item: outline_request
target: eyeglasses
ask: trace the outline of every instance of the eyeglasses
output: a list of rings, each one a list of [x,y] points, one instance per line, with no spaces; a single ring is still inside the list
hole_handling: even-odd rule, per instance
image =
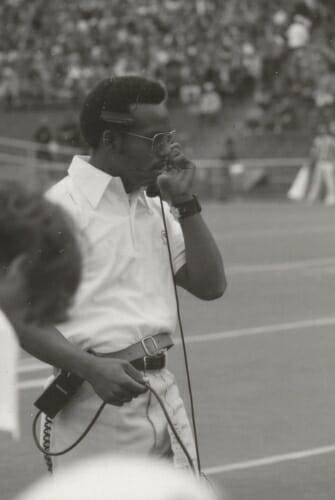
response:
[[[126,135],[133,136],[144,140],[151,141],[152,145],[151,149],[153,154],[159,155],[165,153],[166,151],[171,145],[174,141],[175,130],[171,130],[173,131],[158,133],[153,136],[154,137],[149,137],[129,132],[122,132]]]

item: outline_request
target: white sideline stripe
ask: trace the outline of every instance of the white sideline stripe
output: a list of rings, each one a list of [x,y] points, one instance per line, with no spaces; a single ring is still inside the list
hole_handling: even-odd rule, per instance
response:
[[[32,389],[37,388],[43,388],[47,379],[47,377],[43,378],[35,379],[19,382],[16,387],[20,390]]]
[[[185,339],[187,344],[197,343],[235,338],[247,336],[253,336],[261,334],[276,333],[280,333],[285,331],[296,330],[307,328],[330,326],[335,325],[335,317],[331,317],[327,318],[322,318],[303,321],[284,323],[247,328],[231,330],[229,331],[195,335],[189,337]],[[181,340],[176,338],[175,344],[180,344]]]
[[[250,231],[234,231],[223,233],[225,232],[214,232],[214,238],[224,241],[225,240],[237,238],[245,238],[265,236],[269,236],[273,237],[287,235],[296,235],[318,233],[322,233],[324,232],[333,234],[334,227],[329,225],[323,225],[325,226],[309,227],[304,227],[288,229],[269,229]]]
[[[272,333],[280,333],[286,331],[308,328],[330,326],[335,325],[335,317],[330,317],[328,318],[320,318],[309,320],[260,326],[255,327],[231,330],[205,334],[194,335],[185,339],[187,344],[197,343],[228,339]],[[51,368],[50,366],[42,363],[32,363],[25,366],[19,367],[18,372],[23,373],[32,372],[38,370]],[[41,384],[46,379],[35,379],[31,381],[23,381],[18,384],[20,389],[31,388],[30,383],[37,384]],[[181,344],[181,341],[178,337],[175,341],[175,345]],[[39,385],[34,385],[31,387],[39,387]]]
[[[27,361],[29,362],[23,362],[23,363],[18,369],[18,373],[27,373],[35,371],[47,370],[52,368],[51,366],[45,363],[39,362],[31,362]]]
[[[216,466],[205,469],[204,472],[209,475],[213,475],[222,473],[248,469],[276,464],[289,461],[293,461],[323,455],[330,454],[335,452],[335,444],[323,447],[315,448],[295,452],[279,455],[275,455],[253,460],[228,464],[229,465]]]
[[[282,262],[267,264],[234,265],[227,268],[227,274],[236,274],[257,273],[262,272],[285,271],[317,267],[321,267],[329,265],[335,265],[335,257],[328,257],[330,258],[316,259],[310,259],[294,261],[286,262]]]

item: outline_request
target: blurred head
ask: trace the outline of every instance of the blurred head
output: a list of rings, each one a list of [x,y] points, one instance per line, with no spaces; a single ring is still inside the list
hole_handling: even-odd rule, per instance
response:
[[[63,321],[66,317],[66,312],[71,303],[81,277],[81,256],[76,238],[74,225],[62,208],[46,200],[41,193],[29,192],[21,186],[15,183],[1,183],[0,191],[0,305],[9,315],[17,313],[25,320],[42,324]]]
[[[195,479],[193,475],[173,468],[172,464],[147,458],[121,457],[110,456],[106,455],[80,462],[55,475],[53,479],[48,478],[43,480],[32,487],[15,500],[162,500],[218,500],[218,497],[208,485]]]
[[[80,116],[80,126],[82,135],[92,149],[91,163],[96,167],[114,176],[121,177],[127,192],[149,185],[154,181],[158,173],[166,163],[170,151],[169,144],[172,138],[168,133],[171,129],[169,114],[166,107],[166,90],[160,82],[137,76],[123,76],[101,81],[88,95],[83,104]],[[155,138],[156,134],[164,134],[159,136]]]

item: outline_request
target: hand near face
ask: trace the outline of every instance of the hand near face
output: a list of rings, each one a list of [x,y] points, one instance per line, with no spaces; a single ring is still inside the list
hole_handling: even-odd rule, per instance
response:
[[[171,147],[168,168],[158,176],[157,181],[162,197],[166,201],[167,201],[173,205],[186,201],[192,198],[192,189],[195,172],[195,164],[187,158],[184,154],[179,143],[174,143]]]

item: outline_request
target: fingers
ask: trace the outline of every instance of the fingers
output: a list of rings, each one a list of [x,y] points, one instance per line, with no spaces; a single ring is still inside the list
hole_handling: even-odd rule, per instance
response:
[[[96,359],[94,375],[89,380],[98,395],[107,403],[119,406],[130,401],[147,390],[146,386],[144,384],[143,374],[132,366],[129,362],[122,360],[115,360],[107,362],[101,359],[100,360]]]
[[[126,372],[135,382],[143,387],[144,383],[144,377],[143,373],[135,368],[132,364],[127,362],[125,366],[125,370]]]
[[[114,399],[109,399],[111,400],[105,401],[105,402],[113,406],[115,406],[119,407],[123,406],[124,403],[118,400]]]
[[[170,155],[172,156],[176,156],[180,154],[182,154],[182,148],[180,144],[178,143],[172,143],[170,147]]]
[[[187,159],[182,150],[182,146],[178,143],[174,143],[171,145],[170,152],[170,163],[175,169],[180,170],[186,169],[191,167],[192,163],[189,159]]]
[[[104,398],[104,401],[109,404],[116,406],[122,406],[126,403],[128,403],[140,395],[139,391],[135,392],[134,392],[128,389],[128,390],[124,388],[124,385],[123,387],[113,391],[113,394],[109,397]],[[142,384],[142,388],[144,387],[144,390],[141,389],[141,393],[145,392],[147,390]]]
[[[125,403],[127,403],[141,394],[147,391],[147,387],[143,384],[143,374],[137,370],[129,363],[125,362],[123,369],[124,370],[122,378],[120,379],[117,387],[114,387],[111,396],[104,400],[112,405],[121,406]]]
[[[124,405],[125,403],[129,403],[135,397],[129,396],[119,396],[121,397],[117,397],[111,398],[108,402],[108,403],[114,406],[118,406],[120,407]]]

